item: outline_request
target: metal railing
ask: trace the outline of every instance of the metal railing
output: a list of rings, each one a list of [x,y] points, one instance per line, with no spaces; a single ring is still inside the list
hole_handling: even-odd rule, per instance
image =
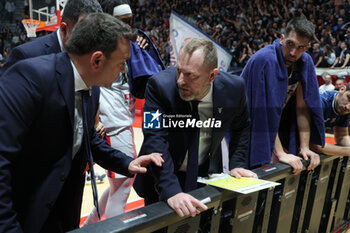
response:
[[[348,227],[349,213],[350,163],[348,158],[321,155],[321,164],[313,171],[304,170],[298,175],[292,175],[290,166],[282,163],[270,164],[254,170],[261,179],[279,182],[280,186],[245,195],[208,186],[189,192],[196,198],[201,200],[210,196],[211,202],[207,204],[208,210],[195,217],[180,217],[164,202],[159,202],[79,229],[72,232],[102,232],[111,233],[132,232],[147,233],[155,231],[172,233],[173,232],[209,232],[213,233],[218,232],[246,233],[255,232],[259,233],[314,232],[344,232]],[[308,161],[303,161],[306,168]]]

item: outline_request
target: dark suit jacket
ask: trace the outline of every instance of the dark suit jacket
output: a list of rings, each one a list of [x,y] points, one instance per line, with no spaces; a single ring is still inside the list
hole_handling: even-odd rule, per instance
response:
[[[17,63],[7,70],[0,80],[0,232],[38,232],[42,230],[46,232],[64,232],[78,227],[80,214],[81,199],[84,183],[84,169],[86,165],[85,147],[84,142],[76,156],[72,159],[73,126],[74,110],[74,81],[72,65],[67,53],[58,53],[24,60]],[[89,129],[90,140],[94,161],[107,169],[130,176],[128,172],[128,165],[132,159],[120,152],[113,149],[105,142],[99,139],[94,128],[95,118],[99,101],[99,87],[93,87],[87,112]]]
[[[57,53],[61,52],[61,49],[58,40],[57,35],[57,31],[56,31],[46,35],[38,38],[31,41],[18,46],[14,48],[10,54],[10,55],[4,64],[4,65],[0,70],[0,76],[11,66],[17,62],[24,59],[53,53]]]
[[[212,132],[212,141],[209,152],[210,158],[210,164],[208,173],[213,173],[222,172],[222,161],[220,143],[228,130],[230,133],[231,139],[229,151],[229,170],[238,167],[245,167],[245,153],[248,144],[249,128],[250,122],[246,100],[244,83],[242,79],[236,76],[230,75],[224,72],[220,72],[213,82],[213,118],[222,122],[221,128],[214,128]],[[160,200],[166,200],[170,197],[182,191],[181,182],[175,174],[179,169],[183,162],[190,143],[188,133],[189,129],[183,128],[175,128],[147,129],[143,128],[144,141],[139,155],[155,152],[162,153],[165,162],[161,168],[154,166],[151,167],[154,179],[150,173],[144,174],[138,174],[134,183],[134,187],[138,194],[146,198],[156,201],[154,197],[156,193],[151,194],[150,190],[155,184]],[[151,77],[146,87],[144,112],[155,111],[159,110],[162,114],[170,115],[181,114],[190,114],[190,106],[188,102],[184,101],[180,98],[176,81],[176,68],[172,67],[165,70]]]

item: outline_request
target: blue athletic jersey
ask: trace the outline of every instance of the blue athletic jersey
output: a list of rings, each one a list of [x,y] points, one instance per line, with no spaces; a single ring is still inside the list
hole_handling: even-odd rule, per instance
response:
[[[337,113],[334,107],[335,103],[335,98],[338,92],[339,91],[327,91],[321,94],[320,94],[324,117],[326,127],[340,126],[341,127],[347,127],[348,125],[349,114],[341,116]]]

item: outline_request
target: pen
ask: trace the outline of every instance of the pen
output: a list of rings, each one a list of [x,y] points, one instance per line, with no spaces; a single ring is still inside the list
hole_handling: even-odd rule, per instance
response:
[[[211,202],[211,198],[209,197],[207,197],[203,199],[200,201],[204,204],[208,204],[207,203]]]

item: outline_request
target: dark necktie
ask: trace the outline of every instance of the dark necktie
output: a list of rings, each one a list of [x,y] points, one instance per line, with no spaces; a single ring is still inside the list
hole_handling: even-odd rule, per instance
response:
[[[98,202],[98,196],[96,183],[94,171],[93,166],[93,159],[91,151],[89,133],[89,129],[87,121],[87,109],[89,97],[89,92],[88,90],[84,90],[79,92],[83,93],[82,94],[82,105],[83,125],[84,132],[83,136],[85,147],[86,155],[86,159],[88,163],[91,177],[91,186],[92,188],[94,205],[96,208],[99,219],[100,217]]]
[[[197,188],[198,165],[198,160],[199,138],[199,131],[200,129],[195,127],[191,133],[190,141],[189,142],[188,157],[186,173],[186,177],[184,191],[188,192]],[[199,101],[191,101],[192,105],[192,117],[198,120],[199,119],[198,108]]]

